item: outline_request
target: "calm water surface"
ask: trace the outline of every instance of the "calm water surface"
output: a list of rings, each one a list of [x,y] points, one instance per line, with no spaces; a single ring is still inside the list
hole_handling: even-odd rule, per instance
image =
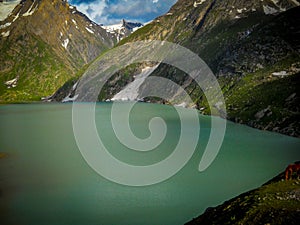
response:
[[[76,144],[72,128],[72,104],[56,105],[38,105],[8,105],[0,107],[0,152],[8,154],[6,158],[0,158],[0,224],[58,225],[62,224],[83,225],[170,225],[183,224],[200,214],[209,206],[214,206],[241,193],[259,186],[285,169],[286,165],[299,159],[300,139],[293,138],[273,133],[256,130],[248,127],[228,122],[226,136],[222,147],[215,161],[205,172],[198,172],[198,165],[206,145],[210,130],[210,117],[199,115],[201,128],[199,143],[193,157],[181,171],[166,181],[155,185],[144,187],[132,187],[120,185],[106,180],[91,169],[83,158]],[[125,162],[138,165],[146,165],[155,163],[167,157],[175,147],[180,133],[180,122],[175,110],[168,106],[138,103],[134,108],[130,117],[133,132],[140,138],[145,138],[149,135],[148,122],[152,117],[159,116],[165,119],[168,129],[166,138],[158,148],[149,152],[135,152],[122,145],[114,135],[110,121],[110,114],[111,104],[103,103],[97,105],[95,117],[98,131],[101,131],[103,141],[115,157]],[[126,117],[120,112],[120,117]]]

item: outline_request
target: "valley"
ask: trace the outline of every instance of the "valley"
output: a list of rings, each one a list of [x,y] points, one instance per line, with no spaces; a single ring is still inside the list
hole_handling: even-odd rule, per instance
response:
[[[157,224],[169,225],[180,224],[297,224],[299,220],[299,172],[293,172],[291,180],[285,180],[283,172],[287,165],[299,161],[300,109],[300,2],[296,0],[179,0],[167,11],[150,21],[138,16],[140,11],[131,6],[142,4],[141,11],[154,12],[163,5],[161,0],[139,2],[127,1],[97,1],[98,7],[92,8],[88,4],[96,1],[40,0],[2,0],[0,6],[0,223],[9,224],[67,224],[120,224],[124,225]],[[86,15],[79,10],[82,3],[86,9]],[[102,24],[101,19],[105,21],[120,21],[116,23]],[[129,14],[143,21],[130,20]],[[164,179],[160,178],[165,172],[171,174]],[[214,85],[222,91],[215,94]],[[91,20],[90,13],[96,15]],[[198,60],[191,59],[193,54]],[[156,83],[149,82],[156,79]]]
[[[208,65],[217,77],[224,94],[227,112],[227,119],[261,129],[278,132],[288,135],[299,137],[299,121],[295,118],[299,116],[299,75],[300,68],[299,45],[299,26],[300,22],[297,16],[300,8],[292,1],[281,1],[277,3],[266,1],[243,2],[231,1],[222,2],[216,1],[205,1],[195,6],[192,1],[178,1],[168,13],[156,19],[119,42],[117,46],[135,41],[152,40],[168,41],[173,43],[177,43],[197,53]],[[173,81],[184,87],[194,101],[194,105],[199,109],[202,114],[211,114],[203,92],[188,76],[181,71],[167,65],[161,64],[150,76],[164,77]],[[99,101],[105,101],[111,99],[134,79],[132,78],[148,65],[133,65],[120,71],[109,81],[100,94]],[[70,91],[71,86],[65,85],[54,96],[53,101],[61,101]],[[146,101],[162,103],[161,100],[151,98]],[[143,84],[140,88],[140,96],[143,92]]]

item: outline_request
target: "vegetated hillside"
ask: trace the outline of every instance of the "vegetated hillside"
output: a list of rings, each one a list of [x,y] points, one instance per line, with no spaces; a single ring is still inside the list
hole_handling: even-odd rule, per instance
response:
[[[297,7],[286,11],[282,10],[298,5],[293,1],[278,1],[276,6],[273,1],[201,1],[203,4],[196,5],[190,1],[179,1],[168,14],[159,18],[149,25],[136,32],[125,41],[133,41],[141,39],[158,37],[163,40],[167,40],[179,43],[194,51],[205,60],[218,78],[224,93],[227,107],[228,118],[234,121],[244,123],[258,128],[272,130],[295,136],[300,136],[299,111],[299,79],[300,59],[299,55],[300,39],[299,31],[300,21],[298,16],[300,9]],[[198,108],[202,109],[204,113],[210,113],[204,97],[199,89],[195,88],[195,84],[190,84],[187,89],[190,94],[194,99]],[[165,66],[165,69],[160,68],[155,75],[165,76],[185,86],[190,81],[186,78],[182,83],[182,72]]]
[[[209,1],[199,1],[198,5],[194,1],[180,0],[171,9],[169,13],[156,19],[153,23],[139,30],[121,43],[130,42],[138,40],[155,39],[166,40],[180,44],[196,52],[210,67],[218,78],[226,100],[228,118],[234,121],[246,124],[258,128],[271,130],[294,136],[300,136],[299,111],[299,99],[300,43],[300,18],[296,15],[300,14],[300,8],[296,6],[300,4],[295,1]],[[193,98],[197,107],[205,113],[210,113],[201,90],[187,78],[182,80],[184,73],[168,66],[161,66],[153,75],[163,76],[175,81],[183,86],[188,86],[187,90]]]
[[[206,62],[216,75],[223,91],[227,107],[227,118],[237,122],[244,123],[257,128],[271,130],[294,136],[300,136],[299,111],[299,104],[300,40],[300,33],[299,2],[295,0],[283,0],[277,1],[265,0],[243,1],[231,0],[224,1],[218,0],[201,0],[197,1],[185,0],[179,0],[166,14],[157,18],[151,23],[141,28],[128,37],[119,42],[119,46],[126,43],[142,40],[165,40],[179,44],[195,52]],[[151,75],[167,77],[184,87],[194,101],[194,105],[188,107],[196,107],[204,114],[210,113],[205,97],[199,87],[183,72],[162,63]],[[110,99],[132,81],[137,70],[130,67],[125,68],[110,80],[99,98],[100,101]],[[152,87],[142,85],[139,90],[140,93]],[[154,102],[164,102],[155,98],[147,99]],[[69,94],[70,90],[65,89],[60,93]],[[128,71],[134,72],[128,75]]]
[[[41,97],[50,95],[68,80],[76,75],[80,68],[89,63],[103,51],[113,46],[116,37],[108,33],[100,26],[89,20],[86,16],[79,12],[65,0],[22,0],[14,9],[4,21],[0,21],[0,103],[13,102],[35,101],[41,99]]]
[[[260,224],[268,224],[285,225],[283,224],[295,225],[299,224],[300,218],[300,179],[284,180],[284,175],[283,173],[278,176],[259,188],[248,192],[225,202],[219,206],[208,208],[203,214],[189,222],[185,225],[204,225],[209,224],[222,225],[231,224],[229,225],[240,224],[251,224],[255,225]]]

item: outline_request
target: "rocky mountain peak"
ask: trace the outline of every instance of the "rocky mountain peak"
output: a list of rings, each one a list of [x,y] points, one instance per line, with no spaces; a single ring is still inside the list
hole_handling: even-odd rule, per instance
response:
[[[92,45],[97,43],[99,48],[101,44],[103,49],[107,46],[113,46],[112,36],[98,25],[90,20],[83,14],[77,11],[76,7],[72,6],[65,0],[56,0],[52,1],[42,0],[23,0],[16,7],[7,19],[1,23],[1,33],[4,33],[7,38],[26,32],[33,34],[39,37],[48,44],[54,47],[57,53],[63,57],[67,54],[72,57],[80,54],[80,57],[73,58],[73,65],[75,62],[75,66],[80,66],[83,64],[78,62],[78,60],[87,63],[97,56],[100,52],[95,49]],[[77,42],[84,43],[84,48],[79,46]]]
[[[127,29],[131,31],[135,31],[134,30],[139,28],[143,26],[143,24],[138,22],[132,22],[126,21],[124,18],[122,21],[122,26]]]
[[[143,26],[143,24],[138,22],[131,22],[127,21],[124,19],[122,19],[120,24],[117,24],[105,26],[102,27],[108,32],[116,37],[118,42],[124,38],[129,36],[132,33]]]
[[[16,89],[20,88],[22,82],[28,79],[31,75],[43,77],[45,75],[49,81],[49,88],[43,88],[44,95],[55,90],[56,88],[76,73],[81,67],[89,63],[99,55],[103,51],[113,46],[116,41],[115,37],[100,26],[90,20],[83,14],[65,0],[21,0],[14,8],[3,21],[0,21],[0,48],[1,54],[0,59],[1,63],[0,68],[0,80],[2,88],[0,86],[0,96],[7,91],[5,83],[17,77],[18,82],[10,92]],[[31,84],[31,87],[26,87],[33,90],[36,84]],[[65,76],[59,76],[63,69]],[[49,58],[53,59],[50,64]],[[25,92],[30,96],[32,93]],[[50,82],[51,77],[55,79]],[[61,77],[61,80],[57,79]]]

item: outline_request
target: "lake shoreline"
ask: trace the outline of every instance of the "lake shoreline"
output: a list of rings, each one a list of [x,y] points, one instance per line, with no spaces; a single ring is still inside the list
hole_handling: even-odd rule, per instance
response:
[[[259,121],[255,120],[251,120],[247,122],[244,121],[234,117],[231,117],[227,116],[227,118],[222,118],[235,123],[245,125],[252,128],[259,130],[272,132],[281,134],[287,136],[291,137],[300,138],[300,133],[298,132],[299,128],[295,127],[292,131],[288,129],[280,129],[277,127],[269,124],[265,126],[261,125],[257,123]],[[65,102],[67,103],[58,102],[52,101],[54,102],[34,101],[32,102],[8,102],[6,103],[0,102],[0,108],[1,106],[14,105],[20,105],[25,104],[23,105],[38,104],[46,104],[44,105],[51,104],[74,104],[71,102]],[[154,104],[163,105],[167,105],[169,104],[164,104],[152,102],[138,102],[141,103]],[[202,112],[198,109],[197,108],[198,113],[202,115],[212,116],[214,115],[207,114]],[[109,101],[111,102],[97,102],[97,104],[110,103],[114,101]],[[122,102],[126,103],[126,100]],[[85,103],[89,103],[91,102],[87,102]],[[171,105],[170,105],[168,106],[173,106]]]
[[[285,179],[284,171],[259,187],[245,192],[225,201],[221,204],[212,207],[208,207],[201,215],[194,218],[184,225],[194,225],[225,224],[298,224],[300,217],[300,212],[297,206],[300,200],[300,180],[295,178],[287,181]]]
[[[51,225],[64,223],[78,225],[87,224],[119,224],[128,225],[141,224],[150,225],[154,224],[181,225],[205,210],[208,206],[220,204],[226,200],[257,187],[277,174],[292,161],[298,159],[300,140],[276,133],[262,131],[228,121],[223,144],[214,161],[205,172],[199,172],[198,168],[211,135],[212,126],[211,121],[213,117],[196,113],[197,123],[192,118],[189,109],[177,108],[167,105],[138,103],[131,109],[129,118],[131,131],[140,138],[146,138],[150,136],[149,123],[153,117],[160,117],[167,125],[167,133],[162,143],[149,152],[133,152],[131,146],[126,147],[116,135],[111,120],[112,103],[78,103],[78,107],[91,109],[95,107],[94,119],[97,131],[109,152],[120,161],[130,165],[142,166],[155,165],[172,155],[180,140],[184,141],[180,153],[190,154],[182,150],[194,149],[194,153],[185,165],[169,179],[154,185],[139,187],[126,186],[111,181],[95,171],[83,156],[74,136],[73,111],[73,104],[45,104],[7,105],[0,108],[0,119],[1,125],[0,146],[1,152],[7,152],[10,156],[0,160],[0,183],[2,194],[0,208],[9,203],[8,212],[1,221],[9,225],[14,218],[23,218],[33,225],[40,224],[39,215],[46,221],[52,221]],[[120,124],[128,118],[127,103],[121,103],[113,107],[119,107],[114,119]],[[89,138],[93,133],[88,127],[82,126],[80,130],[81,136]],[[117,174],[124,173],[116,167],[112,168],[108,159],[103,164]],[[89,139],[88,149],[100,149]],[[185,132],[180,132],[183,121],[189,122]],[[70,212],[67,217],[59,216],[59,212]],[[152,221],[145,220],[150,212],[153,217]],[[192,137],[199,131],[198,140]],[[178,115],[178,111],[183,112],[183,117]]]

